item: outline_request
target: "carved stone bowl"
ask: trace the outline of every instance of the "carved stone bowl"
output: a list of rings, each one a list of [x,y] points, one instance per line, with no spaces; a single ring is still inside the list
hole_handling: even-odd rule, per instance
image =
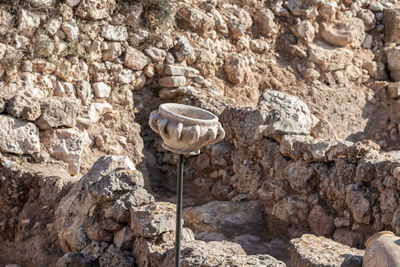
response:
[[[199,154],[201,148],[207,145],[220,142],[225,136],[225,132],[220,123],[217,116],[210,112],[200,108],[186,105],[171,103],[168,103],[159,105],[159,109],[152,112],[149,118],[149,123],[151,128],[163,138],[163,147],[172,152],[180,154],[189,154],[194,155]]]

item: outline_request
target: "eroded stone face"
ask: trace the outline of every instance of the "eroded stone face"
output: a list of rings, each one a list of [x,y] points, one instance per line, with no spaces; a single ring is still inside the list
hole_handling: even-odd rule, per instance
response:
[[[261,266],[286,266],[283,262],[279,261],[268,255],[246,255],[240,245],[226,241],[218,242],[207,242],[195,240],[196,241],[187,242],[182,248],[182,257],[181,266],[187,267],[192,266],[198,266],[205,263],[211,265],[222,264],[228,266],[235,265],[252,266],[250,265]],[[174,266],[174,252],[171,248],[161,266]]]
[[[98,200],[105,199],[118,199],[131,192],[136,186],[132,184],[120,183],[115,180],[111,179],[113,175],[118,175],[113,171],[120,170],[120,175],[126,175],[121,173],[125,170],[128,180],[132,181],[136,181],[135,177],[129,174],[130,171],[136,172],[136,168],[132,162],[128,157],[120,156],[107,156],[99,159],[88,172],[85,176],[81,178],[79,182],[74,185],[66,196],[61,201],[56,211],[56,217],[55,228],[57,232],[61,248],[64,252],[73,251],[80,251],[90,243],[88,236],[95,236],[91,234],[107,234],[107,230],[101,229],[99,225],[100,221],[95,219],[99,215],[89,213],[90,208],[98,202],[89,195],[98,192],[99,197]],[[92,193],[89,193],[88,185],[92,185]],[[95,185],[103,185],[104,187],[99,188]],[[127,202],[128,208],[130,207]]]
[[[72,99],[66,98],[61,98],[53,97],[41,102],[41,106],[42,112],[41,116],[34,122],[41,129],[47,129],[61,127],[59,126],[74,127],[76,124],[76,118],[80,111],[80,104],[76,101]]]
[[[309,234],[305,234],[300,237],[290,241],[289,250],[291,257],[291,266],[301,267],[302,266],[362,266],[362,259],[364,252],[361,250],[355,249],[350,247],[333,241],[327,238],[319,237]]]
[[[30,121],[35,121],[41,114],[40,104],[38,100],[32,98],[24,95],[17,95],[10,100],[7,105],[7,113],[15,117]]]
[[[8,116],[0,115],[0,151],[9,153],[20,154],[32,154],[40,151],[39,132],[38,128],[32,123],[27,122]]]
[[[214,27],[215,23],[213,19],[206,14],[200,10],[189,7],[191,6],[186,5],[182,5],[182,6],[177,12],[176,17],[177,21],[183,25],[183,26],[193,30],[193,31],[197,32],[201,35],[205,35]]]
[[[156,203],[132,209],[131,216],[131,228],[134,232],[136,236],[151,237],[156,236],[165,232],[172,231],[175,227],[175,205],[165,202],[158,202]]]
[[[364,40],[365,36],[365,30],[364,23],[361,19],[353,18],[343,22],[335,23],[324,24],[321,34],[325,41],[332,45],[342,47],[349,45],[353,47],[360,47]]]
[[[81,159],[83,148],[83,143],[82,136],[81,132],[77,129],[73,128],[74,129],[55,129],[46,131],[41,134],[42,143],[52,157],[63,161],[68,164],[68,170],[71,175],[75,175],[79,173],[80,169]]]
[[[124,65],[129,68],[133,70],[142,70],[149,62],[150,64],[150,59],[141,52],[138,50],[132,47],[128,47],[126,50]]]

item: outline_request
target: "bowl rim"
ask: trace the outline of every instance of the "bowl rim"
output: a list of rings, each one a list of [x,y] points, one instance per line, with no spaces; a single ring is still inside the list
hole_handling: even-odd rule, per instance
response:
[[[214,114],[204,109],[192,106],[182,104],[174,103],[164,103],[159,106],[160,113],[162,113],[165,117],[176,120],[176,121],[190,124],[201,125],[209,125],[214,124],[218,121],[218,117]],[[172,107],[177,107],[191,110],[197,112],[199,112],[205,115],[210,117],[210,119],[202,119],[190,117],[176,113],[171,110]]]

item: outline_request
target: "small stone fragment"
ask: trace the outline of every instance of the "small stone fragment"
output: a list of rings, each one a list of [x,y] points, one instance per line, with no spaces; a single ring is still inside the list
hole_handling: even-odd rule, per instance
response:
[[[92,263],[88,260],[84,258],[82,254],[75,252],[69,252],[65,254],[57,260],[56,267],[88,267],[92,266]]]
[[[118,249],[118,248],[114,247],[114,245],[110,245],[106,252],[99,258],[99,261],[100,267],[134,267],[134,258],[132,257],[132,253]]]
[[[163,60],[166,57],[167,53],[166,51],[155,47],[151,47],[146,49],[145,48],[145,53],[155,62]]]
[[[116,6],[115,0],[81,0],[76,12],[77,15],[85,19],[92,19],[97,20],[104,19],[110,16],[113,12]],[[76,3],[70,3],[71,6],[76,5]]]
[[[128,32],[126,27],[122,26],[119,26],[107,25],[103,27],[101,34],[102,37],[108,40],[113,41],[126,41],[128,37]]]
[[[263,36],[267,37],[273,34],[277,33],[278,29],[274,21],[274,14],[270,9],[266,8],[257,11],[254,17],[255,22],[260,32]]]
[[[106,98],[110,96],[111,91],[111,87],[106,84],[103,82],[93,83],[94,94],[95,92],[96,97],[101,98]]]
[[[75,20],[73,19],[72,19],[68,21],[64,21],[61,26],[62,30],[64,31],[67,36],[68,40],[74,42],[78,41],[80,32],[79,28]]]
[[[228,76],[228,80],[235,85],[241,84],[244,81],[245,77],[245,68],[243,60],[233,55],[228,57],[225,60],[225,65],[224,69]]]
[[[31,12],[26,10],[27,9],[22,9],[20,13],[19,19],[18,23],[19,22],[18,28],[20,32],[25,34],[28,35],[32,34],[34,29],[38,28],[40,24],[40,20],[39,16],[34,13]]]
[[[193,77],[197,77],[200,73],[198,70],[190,67],[181,66],[167,65],[164,70],[164,74],[174,76],[183,76],[192,78]]]
[[[150,59],[141,52],[138,50],[134,48],[129,46],[126,50],[124,65],[129,68],[133,70],[142,70],[149,62],[150,64]]]
[[[33,7],[38,8],[48,8],[53,7],[56,2],[56,0],[30,0],[28,1]]]
[[[400,97],[400,82],[396,82],[394,83],[390,83],[388,87],[388,93],[391,98],[395,99]]]
[[[204,36],[213,28],[215,24],[214,20],[202,11],[191,7],[189,5],[183,4],[178,10],[175,17],[179,25],[181,25],[194,31],[200,34],[200,35]]]
[[[113,241],[116,247],[122,249],[128,249],[132,247],[134,240],[134,234],[132,230],[128,227],[124,227],[120,230],[114,235],[114,239]]]
[[[159,80],[159,85],[162,87],[178,87],[185,86],[186,84],[186,78],[183,76],[166,76],[168,77],[164,77]]]
[[[91,261],[96,261],[106,250],[109,245],[108,243],[104,242],[102,242],[92,241],[91,244],[87,245],[84,249],[82,249],[80,253],[87,259]]]

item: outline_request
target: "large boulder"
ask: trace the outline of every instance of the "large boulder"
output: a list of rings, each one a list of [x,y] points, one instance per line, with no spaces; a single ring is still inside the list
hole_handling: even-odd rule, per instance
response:
[[[113,217],[116,214],[120,214],[122,218],[129,217],[129,210],[138,203],[130,200],[136,198],[136,192],[142,190],[143,183],[143,178],[140,172],[136,170],[135,166],[129,158],[124,156],[104,156],[98,160],[88,172],[71,189],[68,193],[61,201],[55,212],[56,216],[55,228],[57,232],[61,248],[65,252],[72,251],[79,252],[92,242],[90,240],[101,242],[111,242],[113,235],[105,228],[104,219],[116,223],[118,218]],[[138,204],[148,204],[155,200],[151,195]],[[116,209],[121,212],[112,212]]]
[[[266,90],[261,96],[259,104],[259,109],[263,111],[264,113],[269,114],[266,125],[260,128],[260,130],[264,135],[275,138],[279,138],[285,134],[298,134],[309,135],[311,126],[311,115],[308,106],[298,98],[278,91],[270,90]]]
[[[8,116],[0,115],[0,151],[2,152],[18,154],[32,154],[36,153],[40,151],[40,147],[39,130],[34,124],[24,121]]]
[[[240,245],[226,241],[218,242],[207,242],[196,240],[185,243],[182,249],[182,254],[181,267],[199,266],[272,266],[281,267],[286,266],[283,262],[279,261],[268,255],[247,255],[241,247]],[[163,262],[164,267],[174,266],[174,249],[171,249]]]
[[[319,237],[309,234],[304,234],[299,238],[291,239],[289,246],[289,250],[291,257],[291,266],[296,267],[301,267],[305,266],[312,267],[317,267],[324,266],[328,267],[350,266],[354,267],[358,266],[361,267],[364,251],[344,245],[324,237]]]

